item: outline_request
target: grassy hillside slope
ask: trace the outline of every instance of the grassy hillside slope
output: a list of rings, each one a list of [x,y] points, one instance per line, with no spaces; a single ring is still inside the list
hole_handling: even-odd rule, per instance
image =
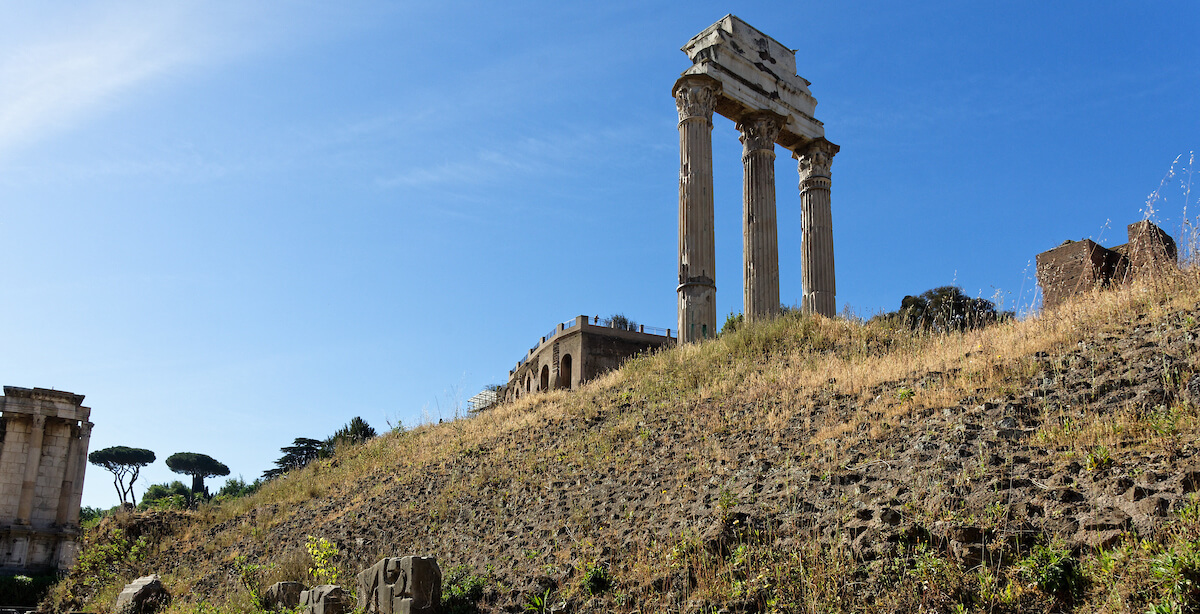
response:
[[[270,483],[254,496],[185,513],[162,513],[112,519],[91,532],[79,565],[43,607],[105,612],[124,581],[156,571],[177,597],[173,611],[252,611],[251,586],[287,579],[313,583],[307,537],[330,539],[343,585],[353,586],[353,574],[383,556],[436,554],[456,592],[472,586],[480,600],[457,598],[458,611],[551,611],[552,606],[578,612],[864,612],[1193,611],[1200,603],[1200,457],[1196,456],[1197,408],[1187,384],[1200,369],[1200,277],[1190,272],[1087,297],[1035,318],[962,334],[922,335],[848,321],[792,315],[705,343],[643,356],[577,392],[536,395],[465,420],[388,434]]]

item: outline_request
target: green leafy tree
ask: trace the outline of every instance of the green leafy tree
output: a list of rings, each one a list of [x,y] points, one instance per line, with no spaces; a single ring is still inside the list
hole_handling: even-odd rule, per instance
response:
[[[169,483],[152,484],[146,491],[142,498],[143,503],[152,501],[175,495],[182,495],[187,496],[190,492],[190,488],[178,479]]]
[[[719,335],[722,335],[734,332],[741,327],[744,321],[744,315],[741,313],[731,313],[728,316],[720,331]]]
[[[207,494],[204,485],[204,479],[208,477],[227,476],[230,472],[229,468],[224,464],[205,454],[186,452],[180,452],[172,455],[165,460],[169,469],[176,473],[192,476],[192,485],[191,489],[193,494]]]
[[[280,476],[292,470],[302,468],[314,460],[329,456],[330,450],[326,442],[309,438],[300,437],[295,439],[292,446],[286,446],[279,449],[285,454],[275,462],[276,467],[265,471],[261,477],[265,480],[270,480]]]
[[[216,496],[218,499],[225,498],[235,498],[250,495],[257,491],[262,484],[262,480],[256,480],[251,483],[246,483],[240,476],[236,478],[228,478],[222,488],[218,491]]]
[[[113,473],[115,486],[122,506],[135,503],[135,497],[133,491],[133,485],[139,475],[140,469],[155,461],[155,453],[150,450],[123,446],[115,446],[91,452],[88,457],[90,463],[101,467]]]
[[[329,438],[325,442],[327,449],[331,450],[335,448],[339,445],[354,444],[359,444],[363,443],[377,435],[376,430],[360,417],[354,417],[351,421],[338,430]]]
[[[604,320],[603,325],[620,330],[637,331],[638,327],[637,323],[622,314],[615,314]]]
[[[146,489],[138,509],[165,508],[171,509],[187,507],[193,499],[192,493],[189,487],[179,480],[168,483],[153,484]]]

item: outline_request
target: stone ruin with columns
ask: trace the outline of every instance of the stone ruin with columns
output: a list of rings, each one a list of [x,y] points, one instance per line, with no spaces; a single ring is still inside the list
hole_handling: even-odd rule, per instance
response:
[[[70,567],[75,560],[79,530],[79,513],[92,423],[88,421],[91,409],[82,406],[84,395],[46,389],[5,386],[0,401],[0,573],[41,573]]]
[[[808,89],[809,82],[796,74],[795,52],[730,14],[692,38],[682,49],[694,64],[676,81],[673,90],[679,117],[680,148],[678,328],[680,342],[696,342],[717,334],[715,248],[711,130],[714,111],[734,121],[742,136],[744,169],[743,204],[744,314],[749,321],[777,316],[780,307],[779,268],[774,164],[776,143],[792,154],[799,166],[802,228],[801,259],[803,291],[801,305],[802,311],[830,316],[836,312],[833,240],[830,198],[830,164],[839,147],[825,139],[823,124],[814,117],[817,102]]]

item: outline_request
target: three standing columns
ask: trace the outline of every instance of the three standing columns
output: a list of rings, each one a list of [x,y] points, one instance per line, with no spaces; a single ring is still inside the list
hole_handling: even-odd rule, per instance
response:
[[[714,336],[718,332],[715,308],[715,246],[712,165],[712,117],[721,87],[719,81],[703,75],[682,76],[673,89],[679,116],[680,145],[678,330],[680,343],[695,342]],[[737,123],[743,148],[744,181],[743,186],[744,309],[747,320],[770,319],[780,312],[778,240],[774,164],[776,143],[786,119],[768,111],[744,114]],[[832,317],[836,312],[836,292],[830,198],[830,164],[839,147],[822,138],[811,140],[792,154],[799,162],[802,230],[801,260],[803,292],[801,308],[805,312]]]
[[[715,249],[711,135],[712,117],[720,85],[715,79],[702,76],[682,77],[675,85],[674,92],[679,118],[680,145],[679,234],[678,334],[680,343],[700,341],[716,335],[715,287]]]

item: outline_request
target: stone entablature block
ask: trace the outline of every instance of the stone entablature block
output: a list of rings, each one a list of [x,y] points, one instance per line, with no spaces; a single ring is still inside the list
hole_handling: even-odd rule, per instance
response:
[[[346,613],[345,593],[342,587],[335,585],[320,585],[300,593],[298,610],[306,614],[342,614]]]
[[[113,609],[116,614],[151,614],[165,608],[171,602],[171,594],[165,589],[158,574],[141,577],[126,585],[116,599]]]
[[[811,94],[808,81],[797,75],[795,52],[733,15],[728,15],[695,36],[681,48],[694,64],[683,75],[705,75],[721,83],[714,111],[738,122],[746,114],[768,112],[784,119],[782,129],[774,139],[782,146],[793,151],[812,140],[824,137],[823,124],[814,118],[817,101]]]

